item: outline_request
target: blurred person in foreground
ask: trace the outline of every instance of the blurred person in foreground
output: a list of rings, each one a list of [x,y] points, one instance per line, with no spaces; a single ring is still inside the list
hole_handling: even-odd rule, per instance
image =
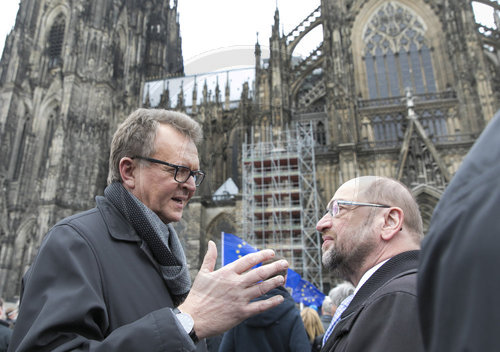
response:
[[[283,284],[271,290],[262,296],[255,299],[254,301],[265,300],[274,295],[281,295],[284,299],[283,303],[271,309],[247,319],[224,334],[219,348],[219,352],[234,352],[238,351],[253,352],[283,352],[292,351],[301,352],[308,351],[310,345],[307,336],[299,311],[296,307],[295,302]],[[275,261],[279,258],[274,258],[263,263],[267,264]],[[286,278],[287,270],[278,273]]]
[[[328,205],[326,213],[317,225],[317,230],[322,233],[323,264],[325,268],[333,271],[335,275],[351,282],[356,288],[352,299],[343,312],[324,345],[322,351],[401,351],[410,352],[423,350],[417,311],[416,285],[419,249],[423,235],[422,222],[418,207],[410,191],[398,181],[386,177],[366,176],[353,179],[345,183],[338,189]]]
[[[206,351],[205,337],[219,334],[252,315],[273,307],[284,301],[282,296],[270,297],[266,300],[249,303],[250,300],[284,283],[283,276],[268,277],[288,267],[284,260],[249,270],[258,263],[270,259],[275,254],[269,249],[248,255],[214,272],[217,254],[216,246],[211,240],[200,270],[192,286],[185,255],[179,239],[171,223],[180,221],[184,209],[206,175],[199,168],[197,145],[201,139],[201,126],[186,114],[158,109],[137,109],[119,126],[112,140],[109,165],[108,185],[103,196],[97,196],[95,208],[60,221],[46,235],[31,267],[24,277],[19,312],[10,347],[12,351]]]
[[[496,307],[500,285],[498,274],[500,266],[500,222],[499,218],[500,202],[500,110],[479,137],[469,152],[445,191],[434,211],[428,233],[423,243],[418,283],[418,298],[420,319],[424,343],[427,351],[470,351],[487,352],[500,350],[500,309]]]

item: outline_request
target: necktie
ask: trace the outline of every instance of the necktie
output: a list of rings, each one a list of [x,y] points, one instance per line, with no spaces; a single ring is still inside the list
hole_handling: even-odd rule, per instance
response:
[[[324,335],[322,343],[323,347],[330,336],[339,320],[342,314],[349,305],[352,300],[355,294],[351,294],[344,299],[337,308],[335,312],[331,322],[327,330]]]

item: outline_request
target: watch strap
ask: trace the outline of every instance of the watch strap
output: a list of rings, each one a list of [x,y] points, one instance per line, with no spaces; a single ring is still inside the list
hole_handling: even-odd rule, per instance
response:
[[[192,340],[194,344],[197,344],[199,341],[199,339],[195,332],[194,327],[193,328],[189,334],[188,334],[189,336]]]
[[[194,324],[190,332],[186,331],[193,342],[195,344],[199,343],[199,339],[194,329]],[[192,317],[187,313],[185,313],[181,312],[178,308],[173,308],[173,311],[176,316],[177,319],[182,323],[180,316],[183,315],[186,317],[189,317],[192,321]],[[184,325],[183,326],[185,329]]]

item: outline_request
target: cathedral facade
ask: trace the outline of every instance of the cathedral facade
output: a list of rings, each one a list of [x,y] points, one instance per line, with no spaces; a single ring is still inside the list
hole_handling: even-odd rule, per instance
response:
[[[21,277],[33,259],[45,233],[61,218],[93,206],[95,196],[102,193],[106,183],[109,143],[116,126],[133,110],[141,105],[186,111],[203,125],[205,143],[200,149],[201,168],[208,171],[209,177],[192,200],[182,221],[175,226],[188,253],[188,261],[195,271],[209,239],[218,240],[221,231],[241,233],[242,195],[217,198],[212,194],[229,178],[242,188],[241,164],[242,144],[249,139],[267,140],[269,134],[277,135],[293,124],[306,121],[314,125],[316,172],[320,204],[325,205],[341,183],[353,177],[371,174],[397,178],[410,187],[418,201],[427,228],[434,206],[468,150],[500,105],[499,31],[476,24],[470,0],[325,0],[288,34],[282,32],[278,8],[275,13],[272,35],[269,39],[270,58],[263,58],[260,45],[256,43],[254,75],[239,88],[239,97],[232,101],[230,82],[209,88],[206,82],[198,82],[188,93],[182,84],[175,94],[169,90],[169,81],[184,75],[176,0],[166,1],[107,0],[103,1],[22,0],[14,29],[8,37],[0,65],[0,211],[0,295],[10,300],[19,294]],[[297,58],[294,51],[309,34],[319,29],[323,38],[309,56]],[[147,82],[162,81],[161,95],[154,104]],[[483,0],[496,10],[500,10],[498,3]]]
[[[18,294],[20,287],[20,278],[34,257],[45,232],[61,218],[93,206],[95,195],[102,193],[106,183],[109,148],[112,135],[118,123],[140,104],[142,84],[147,78],[183,73],[183,63],[177,15],[177,1],[102,1],[22,0],[14,29],[8,36],[0,65],[0,148],[2,157],[0,163],[0,205],[2,216],[0,222],[0,295],[10,299]]]

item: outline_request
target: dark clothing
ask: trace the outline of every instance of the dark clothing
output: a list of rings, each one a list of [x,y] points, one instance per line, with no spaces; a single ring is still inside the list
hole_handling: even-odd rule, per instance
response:
[[[408,352],[423,351],[422,341],[418,319],[416,291],[418,256],[419,251],[408,251],[395,256],[382,265],[364,284],[357,293],[350,304],[345,310],[322,351],[403,351]]]
[[[8,348],[11,339],[12,331],[12,330],[9,323],[3,320],[0,320],[0,352],[6,352]]]
[[[318,336],[313,340],[311,348],[311,352],[320,352],[320,351],[322,347],[322,342],[324,335],[325,334],[322,334]]]
[[[220,334],[220,335],[213,336],[208,338],[206,338],[207,350],[209,352],[217,352],[219,351],[219,347],[221,343],[223,335],[224,334]]]
[[[247,319],[224,334],[219,351],[224,352],[230,351],[261,352],[270,351],[268,352],[294,351],[301,352],[310,351],[311,345],[308,338],[299,312],[295,305],[294,301],[288,292],[284,287],[277,287],[266,294],[258,298],[258,300],[263,300],[279,294],[285,298],[283,303],[271,309]]]
[[[470,151],[445,191],[434,212],[428,233],[423,243],[418,285],[420,318],[424,343],[427,351],[498,351],[500,347],[500,310],[494,307],[500,291],[500,281],[497,276],[500,262],[500,112],[499,111],[483,132]]]
[[[11,351],[68,351],[72,350],[89,351],[195,351],[195,346],[172,312],[172,300],[158,264],[145,244],[131,226],[109,201],[102,197],[96,197],[97,207],[63,220],[54,226],[45,237],[33,264],[23,279],[20,309],[11,342]],[[197,347],[204,348],[204,340]]]
[[[327,314],[323,315],[320,318],[325,331],[327,330],[331,322],[333,317],[330,315],[325,315]]]

